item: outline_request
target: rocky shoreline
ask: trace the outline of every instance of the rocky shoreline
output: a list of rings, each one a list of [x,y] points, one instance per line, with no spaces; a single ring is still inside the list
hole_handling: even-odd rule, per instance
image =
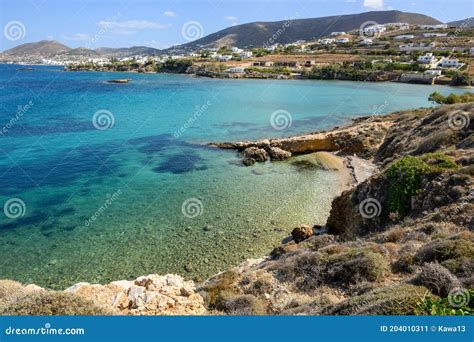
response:
[[[251,315],[271,314],[276,315],[314,314],[339,315],[473,314],[474,302],[474,178],[474,103],[403,111],[381,116],[355,119],[348,127],[281,139],[231,143],[215,143],[211,146],[239,151],[246,165],[269,160],[278,161],[291,158],[307,166],[307,158],[319,153],[319,160],[326,158],[328,169],[343,160],[352,178],[352,185],[333,201],[330,214],[325,226],[302,225],[293,229],[291,238],[278,246],[265,258],[248,261],[197,284],[176,275],[149,275],[130,281],[123,280],[104,285],[79,283],[63,291],[49,291],[33,285],[24,286],[11,280],[0,280],[0,314],[48,315],[53,314],[200,315],[206,314]]]

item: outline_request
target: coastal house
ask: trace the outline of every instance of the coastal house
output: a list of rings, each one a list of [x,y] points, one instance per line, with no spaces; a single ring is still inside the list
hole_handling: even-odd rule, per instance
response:
[[[252,57],[253,54],[252,51],[243,51],[241,52],[240,53],[240,57],[244,59]]]
[[[223,62],[227,61],[232,60],[233,56],[231,55],[218,55],[217,57],[218,61],[222,61]]]
[[[293,68],[297,68],[299,67],[299,63],[296,61],[276,61],[278,62],[274,62],[274,66],[277,67],[284,67]]]
[[[245,68],[243,67],[232,67],[227,70],[227,72],[234,73],[245,73]]]
[[[383,24],[384,27],[389,30],[397,29],[398,30],[406,30],[410,29],[410,25],[407,23],[399,22],[397,23],[387,23]]]
[[[409,40],[414,39],[414,35],[399,35],[392,38],[395,40]]]
[[[435,67],[438,61],[438,59],[431,53],[425,53],[427,54],[418,57],[417,61],[418,63],[426,65],[428,68]]]
[[[253,66],[260,67],[272,67],[274,66],[274,62],[270,61],[255,61],[254,63],[253,61]]]
[[[316,63],[314,60],[306,60],[304,66],[307,67],[311,67],[317,64]]]
[[[469,51],[469,53],[472,57],[474,54],[474,47],[471,47]]]
[[[279,44],[274,44],[265,48],[266,50],[271,52],[274,51],[278,48]]]
[[[330,36],[337,36],[344,35],[347,33],[345,32],[340,32],[334,31],[336,32],[331,32]]]
[[[364,33],[371,35],[382,33],[386,31],[387,30],[385,26],[383,25],[375,24],[377,25],[372,25],[365,28],[364,29]]]
[[[429,75],[440,76],[442,75],[442,71],[440,70],[429,69],[429,70],[424,71],[424,74]]]
[[[232,54],[233,53],[241,53],[243,50],[237,47],[231,47]]]
[[[422,43],[412,43],[401,45],[399,46],[399,50],[402,51],[410,52],[413,51],[429,51],[433,50],[436,46],[436,42],[432,42],[428,44]]]
[[[417,25],[417,28],[422,29],[444,29],[448,28],[448,25],[446,24],[436,24],[432,25]]]
[[[337,45],[338,44],[342,44],[349,43],[350,41],[350,39],[348,38],[340,38],[336,40]]]
[[[367,38],[363,39],[360,43],[360,45],[364,45],[368,46],[373,45],[373,40],[369,38]]]
[[[422,33],[423,37],[427,38],[438,37],[447,37],[448,34],[446,33]]]
[[[451,69],[457,69],[465,65],[457,59],[452,59],[448,57],[443,57],[438,64],[438,67],[442,68]]]
[[[335,39],[332,39],[327,38],[320,40],[320,44],[323,45],[329,45],[335,43]]]

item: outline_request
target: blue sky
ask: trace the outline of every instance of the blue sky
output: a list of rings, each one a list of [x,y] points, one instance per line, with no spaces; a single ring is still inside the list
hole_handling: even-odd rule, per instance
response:
[[[474,2],[470,0],[407,0],[251,0],[194,0],[174,0],[170,1],[132,0],[0,0],[0,19],[2,30],[0,50],[5,50],[20,44],[45,39],[54,39],[72,47],[84,46],[89,48],[106,47],[127,47],[137,45],[143,45],[164,48],[186,42],[194,37],[209,34],[232,25],[256,21],[268,21],[283,20],[290,17],[303,18],[356,13],[374,10],[393,9],[426,14],[442,21],[458,20],[474,15]],[[9,39],[5,31],[17,29]],[[190,30],[183,33],[183,26]]]

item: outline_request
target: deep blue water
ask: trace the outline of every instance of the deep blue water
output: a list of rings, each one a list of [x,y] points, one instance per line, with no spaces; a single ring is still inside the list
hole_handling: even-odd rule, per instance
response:
[[[0,215],[0,278],[10,278],[52,287],[63,287],[79,281],[101,282],[151,273],[179,273],[190,276],[208,275],[248,258],[264,255],[298,223],[324,223],[332,198],[340,187],[336,174],[329,171],[301,172],[288,162],[241,167],[236,153],[205,147],[207,142],[277,137],[328,128],[346,123],[353,117],[430,105],[427,95],[436,90],[444,94],[463,90],[443,87],[387,83],[370,83],[327,81],[220,80],[197,78],[182,75],[83,73],[64,72],[58,67],[34,67],[33,71],[18,70],[18,66],[0,64],[0,204],[10,204],[13,213]],[[190,199],[198,199],[198,217],[182,215],[183,203]],[[105,83],[109,78],[132,78],[129,84]],[[282,121],[271,117],[274,112],[283,113]],[[20,216],[11,202],[19,204]]]

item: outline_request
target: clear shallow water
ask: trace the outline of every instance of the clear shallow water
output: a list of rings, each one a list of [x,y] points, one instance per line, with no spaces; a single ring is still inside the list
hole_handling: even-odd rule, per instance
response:
[[[426,97],[436,89],[444,94],[463,91],[451,88],[410,85],[406,84],[308,81],[221,80],[201,79],[178,75],[89,73],[66,73],[57,68],[35,67],[35,71],[19,71],[17,66],[0,65],[0,125],[3,129],[0,139],[0,201],[2,205],[12,198],[20,198],[25,204],[25,215],[15,218],[0,214],[0,278],[10,278],[60,289],[77,281],[104,282],[151,273],[179,273],[188,277],[209,275],[248,258],[266,254],[299,223],[324,223],[333,197],[340,187],[336,174],[329,171],[300,171],[287,162],[241,167],[235,152],[207,148],[201,143],[286,136],[345,124],[351,117],[430,105]],[[275,110],[287,110],[292,116],[292,126],[283,130],[274,130],[269,119]],[[92,120],[98,110],[106,110],[113,114],[114,127],[104,130],[95,129]],[[192,219],[182,214],[182,203],[191,197],[202,202],[202,214]],[[134,79],[130,84],[107,84],[105,80],[126,77]]]

